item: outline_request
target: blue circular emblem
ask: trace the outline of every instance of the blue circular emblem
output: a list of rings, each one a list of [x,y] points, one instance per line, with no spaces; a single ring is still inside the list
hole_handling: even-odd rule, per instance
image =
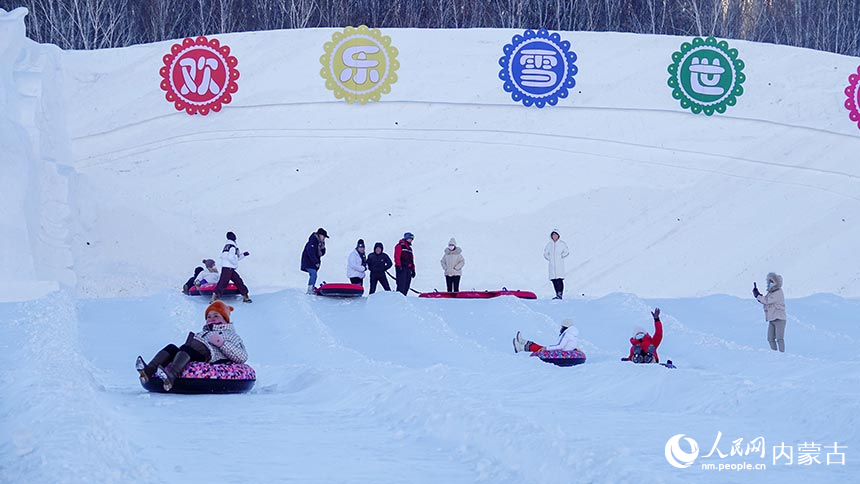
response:
[[[562,41],[560,34],[541,29],[536,32],[532,30],[526,30],[523,35],[515,35],[510,44],[506,44],[503,49],[504,55],[499,60],[499,64],[502,68],[498,76],[504,83],[504,90],[511,93],[512,99],[527,106],[534,105],[541,109],[547,104],[555,106],[560,98],[566,98],[569,94],[569,90],[575,86],[574,77],[578,70],[575,64],[576,54],[570,50],[571,44],[567,41]]]

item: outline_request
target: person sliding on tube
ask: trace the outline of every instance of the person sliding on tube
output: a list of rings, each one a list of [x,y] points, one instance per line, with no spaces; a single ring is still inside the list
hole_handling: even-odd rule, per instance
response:
[[[192,361],[211,363],[244,363],[248,356],[242,340],[231,324],[230,314],[234,308],[216,300],[205,309],[206,322],[201,332],[195,333],[189,332],[186,342],[180,348],[171,343],[158,352],[148,364],[139,356],[137,357],[136,366],[141,383],[147,383],[155,374],[162,380],[164,391],[171,391],[176,378],[180,377],[188,364]]]
[[[574,326],[572,319],[567,319],[562,322],[559,336],[559,340],[555,345],[543,346],[531,341],[523,340],[519,331],[513,341],[515,353],[525,351],[532,352],[557,350],[566,351],[574,351],[578,345],[578,329]]]
[[[623,361],[631,361],[634,363],[659,363],[659,359],[657,351],[663,337],[663,330],[662,323],[660,319],[660,309],[656,308],[652,313],[655,329],[653,336],[638,327],[635,331],[633,337],[630,338],[631,347],[628,356],[620,359]]]

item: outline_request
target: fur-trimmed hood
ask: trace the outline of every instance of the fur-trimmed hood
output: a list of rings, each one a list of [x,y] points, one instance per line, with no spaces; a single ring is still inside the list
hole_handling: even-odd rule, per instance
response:
[[[769,289],[769,292],[772,292],[781,289],[783,284],[783,280],[782,276],[773,272],[767,274],[767,281],[774,280],[774,285],[772,289]]]

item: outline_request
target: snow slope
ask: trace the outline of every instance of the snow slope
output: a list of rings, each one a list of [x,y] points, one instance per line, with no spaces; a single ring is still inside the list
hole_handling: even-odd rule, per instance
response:
[[[858,233],[858,132],[842,106],[842,90],[859,59],[805,50],[732,41],[746,63],[746,92],[726,115],[694,116],[681,110],[665,83],[671,55],[685,38],[567,32],[579,57],[576,90],[556,107],[537,110],[514,104],[501,89],[497,60],[515,30],[387,30],[400,54],[399,81],[381,103],[355,107],[335,100],[319,76],[319,55],[334,29],[219,35],[239,59],[239,93],[221,113],[191,118],[163,101],[157,73],[170,42],[97,52],[65,52],[26,40],[20,12],[0,15],[0,140],[4,204],[0,224],[10,249],[0,253],[9,277],[0,287],[0,482],[643,482],[741,482],[850,482],[854,475],[858,406],[858,270],[851,265]],[[250,256],[240,266],[256,302],[238,306],[234,316],[258,375],[257,387],[247,395],[194,397],[143,393],[131,364],[200,326],[205,302],[175,292],[201,258],[216,255],[226,230],[234,230]],[[550,291],[541,252],[551,229],[558,228],[571,247],[565,301],[500,299],[485,301],[426,300],[386,293],[348,302],[303,296],[305,275],[297,270],[303,241],[320,225],[331,234],[320,278],[343,281],[347,254],[357,238],[385,243],[389,253],[404,230],[414,231],[419,290],[443,285],[438,259],[450,236],[457,237],[467,259],[462,289],[509,287],[535,290],[543,299]],[[585,366],[563,370],[512,352],[511,339],[518,330],[537,342],[551,342],[565,317],[575,318],[589,359]],[[789,316],[786,355],[767,350],[762,312],[747,291],[771,269],[785,274]],[[659,353],[681,369],[621,364],[634,326],[650,327],[649,309],[663,307],[667,334]],[[772,446],[810,443],[847,445],[845,465],[771,465]],[[682,433],[698,442],[702,453],[691,469],[675,469],[663,456],[667,439]],[[728,454],[732,440],[765,437],[766,457],[705,457],[721,431],[720,451]],[[767,470],[719,472],[699,464],[767,463]]]

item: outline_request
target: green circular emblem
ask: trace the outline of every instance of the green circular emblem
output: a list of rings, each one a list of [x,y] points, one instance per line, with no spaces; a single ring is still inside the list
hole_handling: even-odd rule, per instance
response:
[[[673,88],[672,96],[680,102],[683,109],[690,109],[694,114],[704,113],[709,116],[715,112],[724,113],[728,106],[734,106],[744,91],[742,85],[746,78],[742,71],[745,63],[738,58],[738,49],[729,48],[728,41],[718,41],[712,37],[705,38],[697,37],[690,43],[686,42],[681,45],[680,50],[672,54],[673,63],[667,68],[670,75],[668,85]]]

